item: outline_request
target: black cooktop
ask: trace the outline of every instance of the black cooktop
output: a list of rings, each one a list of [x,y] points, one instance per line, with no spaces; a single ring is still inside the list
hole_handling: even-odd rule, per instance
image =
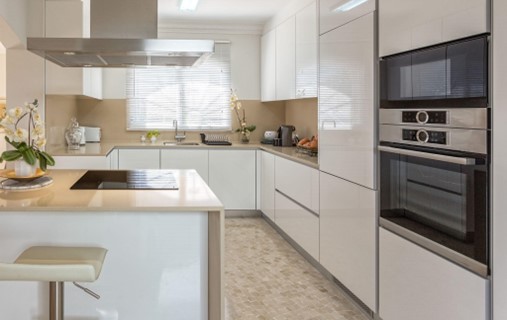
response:
[[[92,189],[127,190],[129,189],[146,190],[154,190],[158,189],[165,190],[178,190],[178,184],[171,170],[88,170],[70,189],[89,190]]]

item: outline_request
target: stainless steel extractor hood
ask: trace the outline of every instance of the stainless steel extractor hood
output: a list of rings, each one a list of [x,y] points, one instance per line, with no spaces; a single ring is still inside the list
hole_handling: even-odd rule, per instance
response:
[[[48,37],[27,39],[27,49],[36,54],[63,67],[118,67],[122,68],[131,67],[160,66],[191,66],[201,63],[214,52],[214,40],[206,40],[157,39],[157,0],[91,0],[90,5],[91,27],[90,38],[52,38]]]

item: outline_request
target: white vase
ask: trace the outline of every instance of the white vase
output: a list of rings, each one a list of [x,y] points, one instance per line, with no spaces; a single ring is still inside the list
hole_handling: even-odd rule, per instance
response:
[[[28,163],[23,160],[16,160],[14,163],[14,170],[17,177],[26,177],[33,176],[36,172],[37,167],[37,163],[33,165],[28,164]]]

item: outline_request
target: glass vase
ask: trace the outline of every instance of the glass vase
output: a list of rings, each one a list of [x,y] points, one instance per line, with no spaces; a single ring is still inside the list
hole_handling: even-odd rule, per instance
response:
[[[36,172],[37,166],[37,162],[33,165],[28,164],[27,162],[21,159],[22,160],[18,160],[14,161],[14,167],[15,175],[18,177],[28,177],[33,176]]]
[[[239,139],[241,143],[249,143],[249,133],[247,132],[240,132],[240,139]]]

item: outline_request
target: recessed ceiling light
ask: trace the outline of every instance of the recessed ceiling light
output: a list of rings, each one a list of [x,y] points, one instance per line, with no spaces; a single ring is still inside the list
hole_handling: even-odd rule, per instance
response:
[[[75,55],[75,52],[69,52],[71,51],[67,52],[64,52],[64,55]]]
[[[344,0],[346,1],[341,1],[338,5],[334,7],[331,11],[341,11],[343,12],[348,11],[368,1],[369,0],[348,0],[350,1]]]
[[[197,7],[199,0],[180,0],[180,2],[179,7],[180,11],[195,11]]]

